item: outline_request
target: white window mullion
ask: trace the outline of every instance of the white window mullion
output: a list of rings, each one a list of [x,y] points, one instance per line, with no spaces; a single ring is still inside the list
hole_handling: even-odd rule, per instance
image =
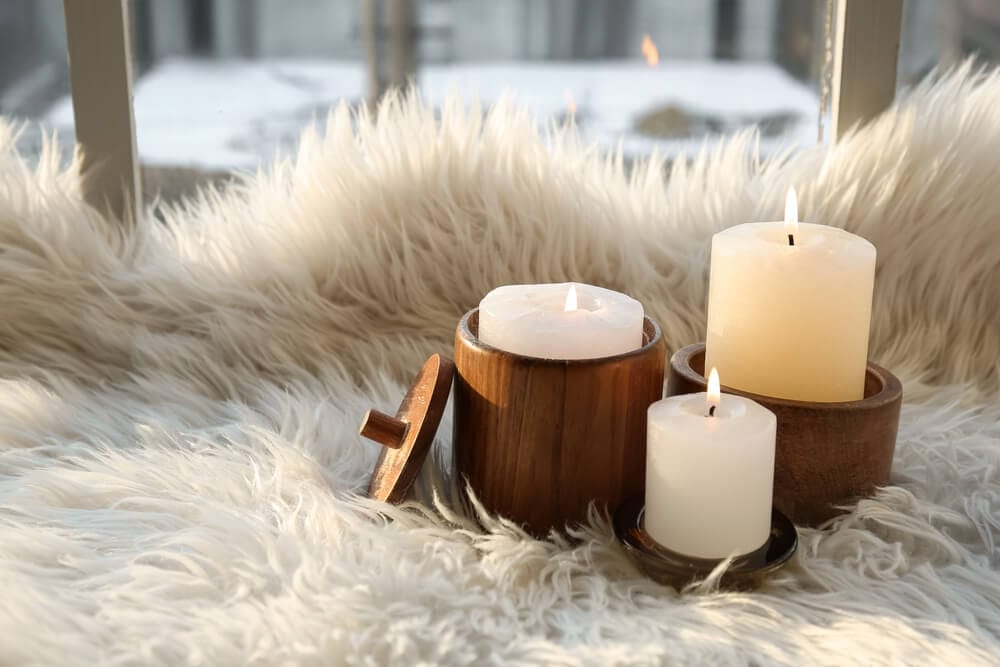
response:
[[[121,219],[134,219],[139,209],[140,187],[132,98],[131,64],[132,56],[130,35],[129,0],[64,0],[70,78],[76,137],[83,151],[84,181],[84,196],[90,204]]]
[[[836,35],[833,46],[832,121],[832,133],[835,141],[855,126],[868,122],[891,105],[895,95],[902,12],[902,0],[837,0]]]

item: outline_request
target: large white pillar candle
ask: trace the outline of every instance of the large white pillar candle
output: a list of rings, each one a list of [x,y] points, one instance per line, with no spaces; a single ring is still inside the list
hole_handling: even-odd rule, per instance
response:
[[[729,228],[715,235],[712,244],[705,368],[717,367],[728,386],[752,393],[801,401],[836,402],[863,399],[876,257],[876,250],[869,241],[837,228],[798,222],[794,191],[789,191],[785,222],[748,223]]]
[[[485,344],[510,352],[526,356],[563,360],[598,358],[617,355],[636,350],[642,346],[644,312],[641,304],[629,296],[607,289],[580,283],[509,285],[496,288],[484,297],[479,306],[478,338]]]
[[[718,375],[713,372],[708,392],[669,397],[652,404],[648,409],[646,481],[644,527],[653,539],[670,550],[693,557],[718,559],[749,553],[764,545],[770,534],[776,428],[776,416],[758,403],[743,397],[719,394]]]

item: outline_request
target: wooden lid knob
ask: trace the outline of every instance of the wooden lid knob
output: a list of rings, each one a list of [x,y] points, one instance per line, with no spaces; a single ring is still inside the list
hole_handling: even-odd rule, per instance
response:
[[[361,435],[384,446],[375,467],[368,490],[368,497],[392,503],[404,501],[418,475],[435,436],[448,399],[454,373],[454,366],[451,360],[435,354],[426,361],[393,417],[374,409],[368,411],[359,430]]]
[[[397,449],[401,446],[409,427],[407,423],[399,419],[387,415],[375,409],[370,409],[366,414],[359,432],[362,436],[392,449]]]

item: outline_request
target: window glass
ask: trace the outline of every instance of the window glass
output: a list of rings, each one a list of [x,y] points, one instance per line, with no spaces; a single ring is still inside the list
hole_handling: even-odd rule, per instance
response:
[[[688,155],[726,133],[754,124],[762,129],[762,153],[815,142],[824,54],[825,0],[439,0],[133,0],[137,145],[144,167],[170,171],[174,183],[186,180],[185,174],[217,176],[233,170],[253,170],[279,152],[292,152],[302,128],[338,103],[363,104],[385,88],[412,76],[427,101],[435,105],[452,89],[490,104],[507,90],[537,114],[540,123],[573,121],[586,137],[611,150],[621,145],[628,156],[641,156],[655,149],[675,157]],[[62,128],[72,121],[69,98],[53,104],[44,118]]]
[[[135,93],[139,150],[144,161],[209,169],[253,168],[279,150],[291,150],[302,127],[341,99],[360,104],[371,92],[370,80],[392,81],[409,72],[432,104],[454,88],[491,102],[507,89],[538,114],[540,121],[573,119],[587,136],[611,148],[621,141],[627,152],[643,154],[657,147],[675,153],[696,150],[704,138],[751,124],[762,125],[765,149],[815,140],[825,2],[809,0],[513,0],[415,0],[411,2],[336,0],[141,0],[136,3],[136,49],[140,73]],[[371,53],[379,65],[370,70]]]
[[[23,126],[17,147],[27,156],[36,156],[41,146],[44,133],[58,133],[67,146],[73,142],[73,126],[72,113],[56,122],[49,118],[49,111],[54,103],[68,96],[69,86],[65,31],[61,0],[3,0],[0,4],[0,113],[7,121]]]
[[[195,170],[215,179],[230,170],[253,170],[279,153],[292,153],[302,129],[340,101],[361,102],[365,89],[360,3],[355,0],[257,0],[136,0],[134,5],[136,80],[134,87],[137,143],[141,162],[148,167],[173,170],[167,177],[176,184],[184,179],[185,170]]]
[[[950,66],[971,57],[984,64],[1000,62],[1000,0],[906,0],[903,7],[897,87],[906,88],[920,81],[936,66]]]

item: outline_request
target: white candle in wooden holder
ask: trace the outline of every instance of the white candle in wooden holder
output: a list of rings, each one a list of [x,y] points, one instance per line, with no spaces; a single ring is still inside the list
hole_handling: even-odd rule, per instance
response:
[[[800,401],[839,402],[863,399],[876,257],[875,247],[864,239],[837,228],[822,225],[799,223],[793,190],[786,203],[786,222],[749,223],[729,228],[715,235],[712,244],[705,367],[717,367],[729,386],[746,392]]]
[[[694,558],[717,559],[748,554],[764,545],[770,534],[776,433],[776,419],[773,413],[750,399],[727,394],[721,396],[718,374],[713,371],[708,392],[669,397],[652,404],[648,410],[644,528],[664,548]]]
[[[479,339],[484,343],[501,350],[535,358],[571,360],[603,358],[638,350],[643,344],[644,309],[640,302],[622,293],[582,283],[554,283],[500,286],[482,298],[479,309]]]

